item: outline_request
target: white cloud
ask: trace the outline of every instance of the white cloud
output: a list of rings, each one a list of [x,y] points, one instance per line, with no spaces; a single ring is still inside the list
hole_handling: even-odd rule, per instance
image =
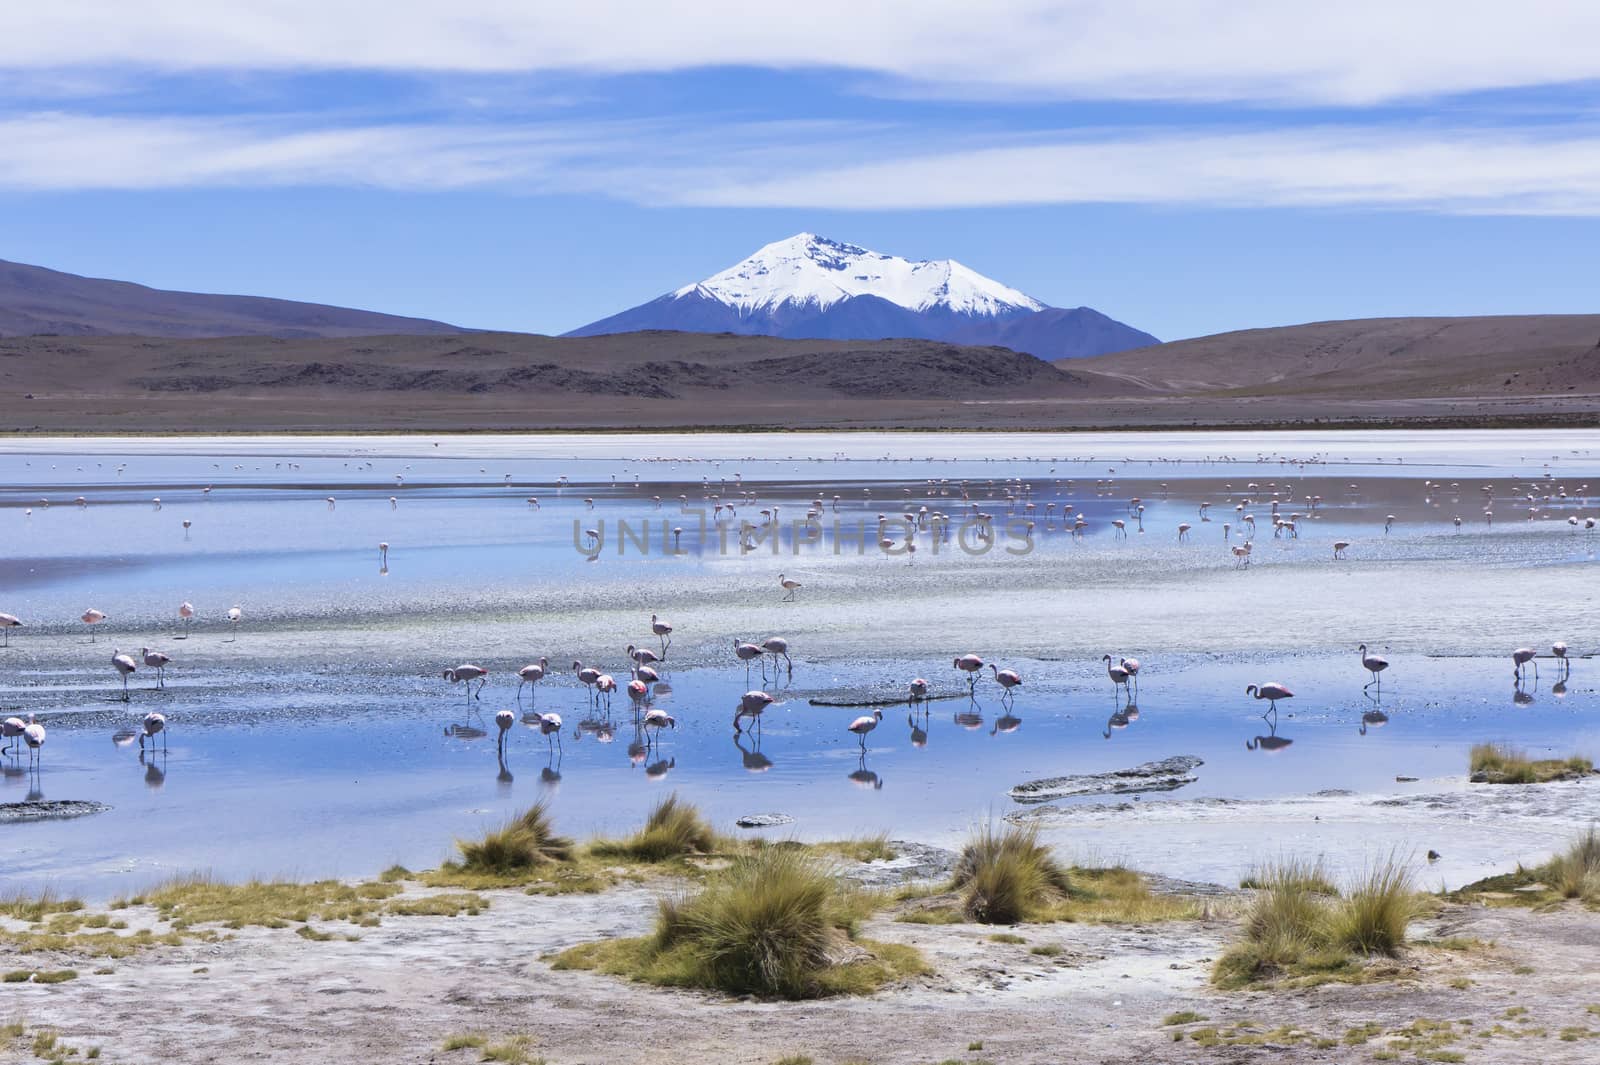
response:
[[[0,69],[131,66],[162,69],[371,69],[401,71],[670,71],[721,65],[794,68],[833,67],[873,74],[948,96],[993,94],[1367,104],[1402,98],[1600,79],[1600,6],[1588,0],[1115,0],[813,0],[804,3],[752,4],[745,0],[696,0],[678,5],[654,0],[249,0],[53,0],[0,5]]]
[[[1446,212],[1600,215],[1600,127],[1533,133],[1473,128],[1414,131],[1346,126],[1207,133],[1105,130],[1083,133],[963,141],[942,152],[928,152],[926,130],[863,124],[802,122],[705,125],[677,122],[307,126],[301,115],[252,120],[118,117],[53,113],[0,118],[0,189],[129,189],[210,186],[328,185],[437,190],[484,186],[514,192],[590,194],[647,205],[891,210],[1085,203],[1165,205],[1395,208]]]

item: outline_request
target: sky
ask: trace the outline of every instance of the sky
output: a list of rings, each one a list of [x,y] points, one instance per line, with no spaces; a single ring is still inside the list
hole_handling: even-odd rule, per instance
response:
[[[1600,220],[1600,6],[1591,2],[1206,0],[811,0],[801,5],[593,0],[577,5],[505,0],[55,0],[0,6],[0,258],[171,288],[278,296],[437,318],[472,327],[560,333],[721,270],[767,243],[805,230],[911,258],[952,258],[1055,306],[1091,306],[1164,339],[1322,319],[1422,314],[1594,312]]]

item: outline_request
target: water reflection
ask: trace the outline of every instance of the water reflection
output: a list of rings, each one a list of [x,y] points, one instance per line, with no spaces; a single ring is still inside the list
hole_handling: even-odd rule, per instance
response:
[[[763,773],[772,768],[775,762],[761,751],[761,737],[758,731],[734,733],[733,743],[740,753],[743,768],[749,773]]]
[[[1267,723],[1269,731],[1266,736],[1258,735],[1247,741],[1245,745],[1248,750],[1259,750],[1269,754],[1281,753],[1295,741],[1277,735],[1278,721],[1277,711],[1274,707],[1262,715],[1262,720]]]
[[[883,786],[883,781],[876,772],[868,768],[866,762],[869,754],[864,748],[861,753],[857,768],[848,774],[848,779],[855,785],[866,790],[881,790]]]
[[[998,734],[1009,734],[1015,732],[1022,725],[1022,719],[1012,713],[1008,712],[997,718],[990,732],[991,736]]]
[[[158,790],[164,785],[166,777],[166,754],[165,750],[158,752],[153,749],[147,754],[142,748],[139,754],[139,764],[145,767],[144,776],[144,783],[150,790]]]
[[[928,709],[925,702],[921,706],[920,711],[914,707],[908,715],[908,724],[910,728],[910,741],[913,747],[921,749],[927,746],[930,721]]]

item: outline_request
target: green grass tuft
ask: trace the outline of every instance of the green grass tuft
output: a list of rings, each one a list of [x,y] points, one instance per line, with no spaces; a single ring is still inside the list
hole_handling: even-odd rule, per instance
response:
[[[553,967],[596,969],[659,985],[708,988],[736,994],[794,998],[869,992],[891,979],[926,970],[919,953],[909,947],[859,940],[853,936],[859,921],[874,908],[874,901],[860,892],[841,888],[830,870],[801,848],[765,847],[735,856],[728,866],[709,875],[704,890],[691,897],[662,900],[653,936],[586,944],[558,955]]]
[[[601,840],[591,844],[589,850],[595,857],[650,862],[659,862],[686,856],[711,854],[718,847],[718,837],[693,805],[680,800],[675,793],[659,801],[651,811],[643,828],[632,836],[620,841]]]
[[[1578,778],[1593,773],[1592,759],[1575,755],[1564,759],[1530,759],[1524,751],[1506,744],[1480,743],[1472,747],[1469,756],[1470,779],[1474,782],[1498,784],[1531,784]]]
[[[1001,830],[990,824],[978,829],[962,850],[954,872],[954,887],[962,893],[962,908],[970,920],[990,924],[1014,924],[1039,917],[1053,905],[1068,897],[1070,886],[1066,869],[1055,860],[1048,847],[1039,843],[1036,826],[1007,826]]]
[[[555,834],[549,818],[547,804],[541,801],[499,829],[487,833],[481,840],[457,842],[462,856],[461,868],[469,872],[501,876],[513,876],[548,864],[572,861],[575,847],[571,840]]]
[[[1219,987],[1234,989],[1286,978],[1301,983],[1362,980],[1366,975],[1363,959],[1375,955],[1395,955],[1406,943],[1406,926],[1420,913],[1420,901],[1407,870],[1399,860],[1392,857],[1370,869],[1339,899],[1312,888],[1316,882],[1303,863],[1289,862],[1264,868],[1258,875],[1261,889],[1244,916],[1241,939],[1219,959],[1213,971],[1213,980]]]

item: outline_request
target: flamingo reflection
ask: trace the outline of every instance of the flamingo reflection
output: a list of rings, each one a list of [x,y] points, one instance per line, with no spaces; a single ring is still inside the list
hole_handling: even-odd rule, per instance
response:
[[[1294,741],[1288,738],[1278,736],[1276,731],[1278,725],[1277,712],[1275,708],[1262,715],[1262,719],[1269,724],[1269,733],[1264,736],[1259,735],[1246,742],[1246,748],[1253,751],[1260,750],[1269,754],[1275,754],[1280,753],[1291,745]]]
[[[773,761],[761,751],[761,735],[754,731],[747,733],[736,731],[732,741],[740,753],[743,767],[749,773],[763,773],[773,767]],[[751,742],[749,748],[744,744],[747,739]]]
[[[866,761],[868,752],[863,747],[857,768],[848,774],[847,778],[856,786],[865,790],[881,790],[884,782],[875,771],[867,768]]]

